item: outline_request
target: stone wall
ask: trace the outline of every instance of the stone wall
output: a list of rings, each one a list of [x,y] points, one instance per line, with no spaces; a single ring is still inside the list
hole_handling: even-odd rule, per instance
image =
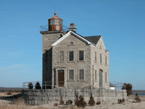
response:
[[[60,100],[61,95],[63,98],[63,100],[66,104],[66,101],[70,100],[74,102],[76,98],[77,93],[79,94],[77,95],[81,95],[83,96],[85,101],[88,103],[91,93],[96,103],[97,101],[106,102],[117,102],[119,98],[120,99],[124,98],[126,102],[127,98],[126,90],[117,90],[101,89],[70,89],[64,88],[62,89],[43,89],[35,90],[37,89],[22,90],[22,96],[25,100],[26,99],[27,104],[46,104],[52,102],[59,102]]]

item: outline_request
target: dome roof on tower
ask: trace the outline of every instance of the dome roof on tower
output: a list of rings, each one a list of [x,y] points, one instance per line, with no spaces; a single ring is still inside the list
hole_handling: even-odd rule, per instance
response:
[[[49,18],[51,19],[49,20],[54,19],[62,20],[62,19],[58,17],[56,12],[55,12],[53,17]]]

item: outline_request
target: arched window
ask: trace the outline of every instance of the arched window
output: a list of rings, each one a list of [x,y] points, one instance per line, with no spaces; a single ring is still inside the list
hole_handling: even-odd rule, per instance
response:
[[[72,41],[71,40],[70,45],[74,45],[74,42]]]

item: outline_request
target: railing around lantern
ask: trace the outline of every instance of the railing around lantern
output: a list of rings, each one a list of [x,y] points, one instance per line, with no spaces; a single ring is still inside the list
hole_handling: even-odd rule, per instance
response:
[[[49,31],[49,29],[48,25],[44,25],[40,26],[40,31]],[[69,31],[69,28],[63,25],[62,24],[63,29],[62,30],[66,32],[67,31]]]

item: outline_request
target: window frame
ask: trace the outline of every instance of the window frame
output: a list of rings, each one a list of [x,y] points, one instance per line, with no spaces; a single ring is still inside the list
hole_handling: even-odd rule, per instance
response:
[[[59,51],[59,58],[59,62],[64,62],[65,58],[64,60],[64,53],[65,55],[64,51]],[[63,52],[63,61],[61,61],[61,57],[60,56],[61,56],[61,52]]]
[[[68,51],[68,60],[69,62],[73,62],[74,60],[74,52],[75,51],[72,50]],[[70,60],[70,52],[73,52],[73,60]]]
[[[103,61],[102,60],[102,54],[100,54],[100,63],[101,65]]]
[[[79,50],[78,53],[79,57],[78,55],[78,60],[80,61],[84,61],[85,60],[84,57],[85,59],[84,50]],[[83,60],[80,60],[80,52],[83,51]]]
[[[107,56],[105,56],[105,64],[107,67]]]
[[[105,82],[107,82],[107,72],[105,72]]]
[[[95,79],[93,80],[97,81],[97,70],[95,70]]]
[[[68,80],[70,81],[74,81],[74,69],[70,69],[68,70],[69,72]],[[73,79],[70,79],[70,71],[73,71]]]
[[[79,75],[78,80],[82,80],[81,81],[85,80],[85,70],[84,69],[79,69],[79,71],[78,75],[79,73],[78,77]],[[80,75],[81,71],[80,73],[81,70],[83,71],[83,79],[79,78],[82,77]]]

